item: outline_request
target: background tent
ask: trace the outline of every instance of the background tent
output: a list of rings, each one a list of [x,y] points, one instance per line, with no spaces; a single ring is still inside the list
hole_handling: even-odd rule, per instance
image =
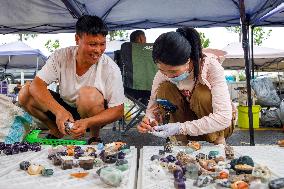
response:
[[[29,33],[33,32],[42,33],[53,33],[74,32],[76,19],[84,14],[96,15],[103,18],[106,22],[111,30],[117,29],[148,28],[163,28],[187,26],[196,27],[202,27],[233,26],[240,25],[240,0],[181,0],[177,1],[161,0],[76,0],[10,0],[0,2],[0,33]],[[244,0],[245,14],[249,19],[246,20],[247,24],[251,24],[272,10],[283,2],[283,0]]]
[[[44,64],[47,58],[43,55],[41,51],[37,49],[34,49],[30,47],[24,43],[20,41],[16,41],[18,42],[14,42],[6,44],[0,46],[0,66],[6,69],[11,68],[27,69],[32,68],[37,68],[38,66],[39,70]]]
[[[284,50],[263,47],[257,46],[253,46],[254,52],[254,58],[255,70],[258,71],[271,71],[284,70]],[[226,69],[232,69],[236,70],[245,68],[244,56],[244,52],[242,48],[242,44],[240,43],[233,43],[229,44],[224,48],[222,50],[228,52],[225,56],[226,58],[222,64],[222,66]]]

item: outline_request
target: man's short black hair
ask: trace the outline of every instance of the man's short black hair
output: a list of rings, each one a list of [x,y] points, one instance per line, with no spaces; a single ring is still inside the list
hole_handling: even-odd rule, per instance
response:
[[[88,34],[92,35],[101,34],[105,37],[108,33],[108,29],[106,25],[102,19],[97,16],[85,15],[84,15],[80,17],[76,23],[76,34],[80,36],[83,34]]]
[[[141,30],[137,30],[133,31],[130,35],[130,42],[136,43],[140,35],[144,35],[145,37],[145,33]]]

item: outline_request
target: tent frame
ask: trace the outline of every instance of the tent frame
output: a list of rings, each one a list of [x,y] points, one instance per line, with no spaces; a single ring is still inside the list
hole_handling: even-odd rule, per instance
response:
[[[266,13],[281,3],[282,3],[282,0],[263,0],[263,3],[261,7],[257,7],[256,6],[257,10],[248,10],[246,15],[246,9],[244,0],[230,0],[229,2],[238,9],[240,16],[239,15],[217,21],[217,19],[213,20],[197,18],[185,18],[176,22],[156,21],[150,21],[147,19],[137,21],[137,20],[130,23],[125,24],[113,23],[111,21],[107,22],[110,30],[121,29],[131,29],[141,27],[146,29],[156,27],[182,27],[186,25],[190,25],[198,27],[225,26],[234,26],[239,25],[239,19],[241,20],[242,34],[242,44],[244,52],[245,65],[247,86],[248,94],[247,92],[248,102],[249,128],[250,132],[250,144],[254,146],[254,135],[252,114],[252,110],[251,87],[250,82],[251,78],[254,78],[254,63],[252,58],[253,54],[253,48],[251,48],[251,54],[250,51],[249,30],[250,26],[256,23],[257,19],[261,18]],[[50,33],[67,32],[73,32],[75,27],[73,26],[75,19],[80,17],[81,15],[90,14],[96,14],[96,12],[89,13],[86,5],[82,3],[78,0],[61,0],[60,6],[63,2],[64,7],[60,7],[59,11],[63,11],[61,14],[66,16],[66,22],[60,24],[52,23],[47,23],[29,26],[25,26],[21,28],[15,26],[13,27],[4,24],[0,26],[0,32],[7,34],[11,33],[32,32]],[[102,18],[103,20],[107,20],[111,12],[118,4],[122,2],[121,0],[113,0],[113,4],[103,13]],[[74,20],[66,15],[66,10],[73,16]],[[49,0],[53,6],[59,1],[55,1]],[[149,25],[145,24],[142,26],[138,25],[142,23],[149,23]],[[193,21],[193,23],[188,23],[189,21]],[[249,0],[245,1],[249,3]],[[204,21],[205,23],[200,23]],[[251,29],[253,32],[253,27]]]

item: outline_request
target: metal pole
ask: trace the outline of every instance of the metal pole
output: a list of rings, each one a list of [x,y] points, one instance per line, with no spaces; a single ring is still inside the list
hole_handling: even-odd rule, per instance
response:
[[[36,74],[38,72],[39,64],[39,57],[37,55],[36,59],[37,57],[36,62]]]
[[[254,53],[253,48],[254,50],[253,46],[254,42],[253,44],[254,40],[254,38],[253,34],[254,26],[251,26],[251,61],[252,65],[251,63],[252,67],[251,65],[252,71],[252,79],[255,79],[254,74],[255,74],[255,70],[254,57]]]
[[[277,66],[278,78],[279,92],[279,96],[280,96],[282,92],[281,89],[281,82],[279,68],[279,62],[277,62]]]
[[[240,15],[241,19],[242,35],[242,42],[244,53],[245,64],[246,78],[247,89],[248,105],[248,111],[249,125],[250,141],[250,145],[253,146],[255,145],[254,138],[253,118],[252,113],[252,104],[251,91],[251,87],[250,83],[251,77],[250,67],[249,60],[249,44],[248,35],[249,21],[246,14],[245,13],[245,9],[244,0],[240,0]]]

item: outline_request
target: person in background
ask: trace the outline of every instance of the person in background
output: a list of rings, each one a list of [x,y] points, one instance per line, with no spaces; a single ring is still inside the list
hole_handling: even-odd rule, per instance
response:
[[[17,95],[18,95],[18,94],[21,89],[22,88],[21,83],[22,82],[18,81],[17,80],[16,85],[14,88],[14,94]]]
[[[97,16],[84,15],[77,20],[76,27],[76,32],[75,36],[76,46],[69,47],[57,50],[53,53],[40,71],[30,85],[25,86],[20,92],[19,97],[19,102],[22,107],[32,115],[36,117],[46,124],[49,129],[50,133],[46,138],[61,138],[67,134],[65,130],[65,123],[72,122],[73,126],[70,132],[73,137],[77,138],[84,135],[87,129],[90,128],[91,136],[88,143],[101,142],[99,136],[99,132],[102,126],[120,119],[123,115],[124,109],[124,96],[122,78],[119,68],[111,58],[104,54],[106,47],[106,36],[108,33],[108,29],[104,22]],[[56,81],[59,83],[59,94],[47,89],[48,84]]]
[[[130,42],[135,43],[146,43],[146,38],[145,33],[141,30],[137,30],[133,31],[130,35]]]
[[[224,70],[214,54],[207,54],[202,52],[201,41],[198,32],[192,28],[180,28],[175,32],[170,32],[160,35],[156,40],[153,46],[153,59],[159,70],[156,75],[153,82],[150,100],[147,108],[146,115],[138,126],[138,131],[142,133],[150,132],[157,136],[179,141],[186,144],[189,140],[200,141],[206,141],[217,144],[225,143],[225,138],[229,137],[233,132],[232,106],[228,89],[224,75]],[[170,123],[158,126],[158,124],[163,121],[159,119],[164,116],[165,112],[156,102],[157,99],[165,99],[177,106],[176,112],[171,114],[170,119]]]

